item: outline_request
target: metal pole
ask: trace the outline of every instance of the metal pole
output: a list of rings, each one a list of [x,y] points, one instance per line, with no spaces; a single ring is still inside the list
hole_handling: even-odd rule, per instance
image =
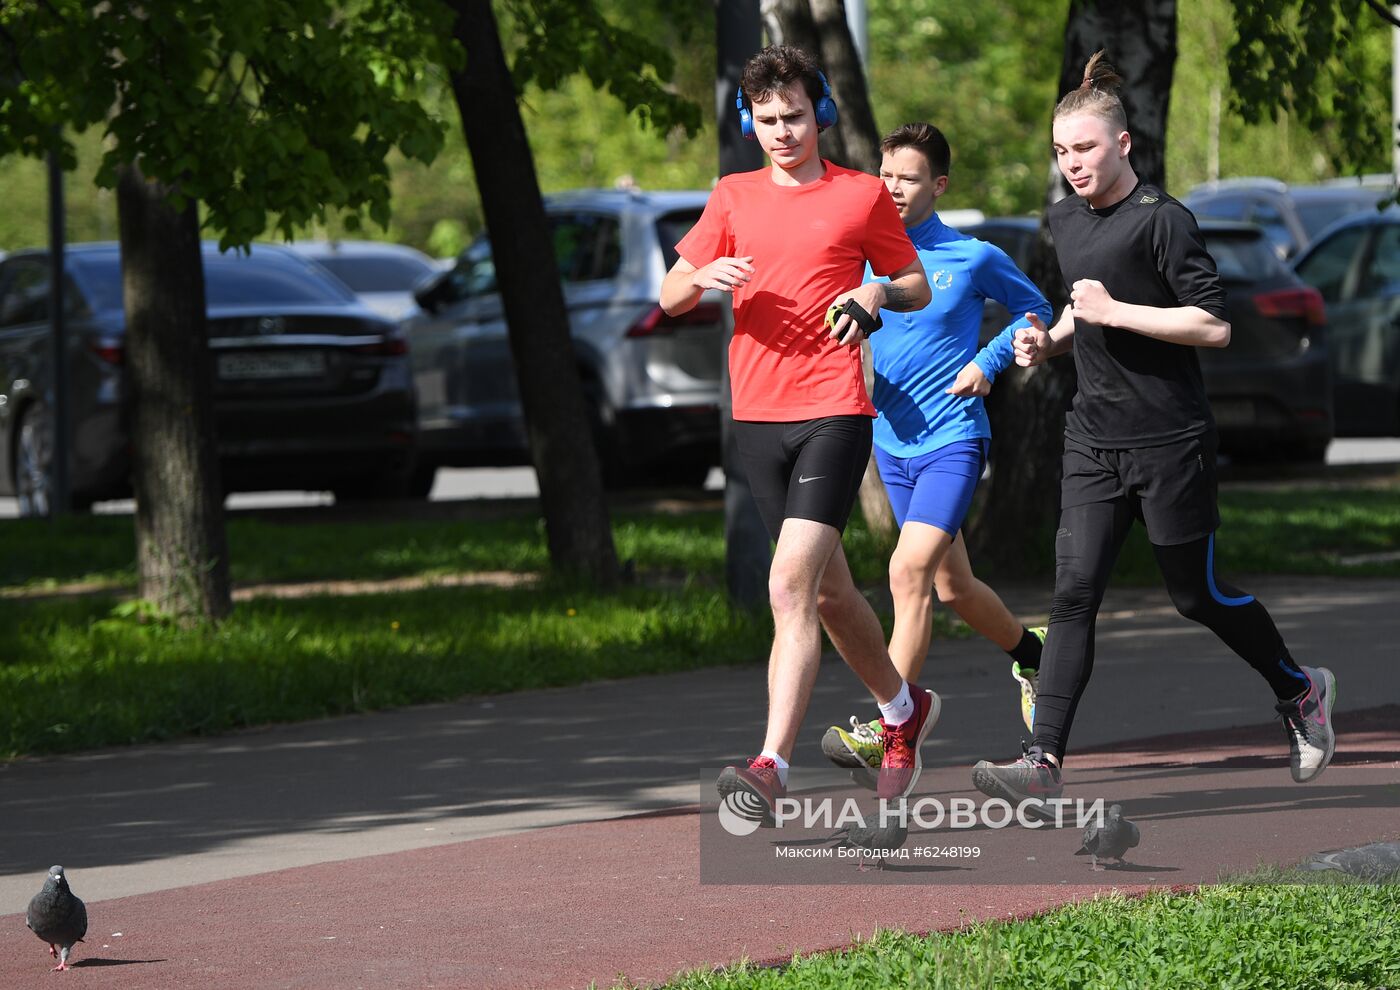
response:
[[[732,411],[728,364],[728,345],[733,332],[732,310],[726,304],[721,407],[722,459],[726,482],[724,502],[727,588],[732,605],[758,610],[767,604],[767,580],[771,559],[770,539],[751,493],[738,453],[732,427]],[[717,35],[716,98],[720,175],[760,169],[765,161],[758,142],[746,140],[741,136],[735,103],[744,62],[761,47],[762,25],[759,0],[716,0]]]
[[[1392,179],[1400,185],[1400,27],[1392,27],[1392,36]],[[1400,18],[1400,4],[1392,4],[1391,11],[1395,17]]]
[[[69,422],[68,369],[64,305],[65,299],[65,214],[63,176],[57,154],[51,151],[48,156],[50,268],[51,370],[49,388],[52,429],[51,449],[49,510],[51,517],[67,514],[70,508],[69,477]]]

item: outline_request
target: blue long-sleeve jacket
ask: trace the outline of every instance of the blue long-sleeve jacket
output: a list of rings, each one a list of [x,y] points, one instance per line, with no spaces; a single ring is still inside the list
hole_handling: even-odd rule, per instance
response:
[[[879,413],[874,425],[874,443],[895,457],[915,457],[960,440],[991,436],[983,399],[944,394],[961,369],[973,359],[990,382],[1014,361],[1013,340],[1015,330],[1028,324],[1023,314],[1034,311],[1049,325],[1052,311],[1045,297],[1000,248],[947,227],[936,214],[907,231],[925,268],[933,300],[922,310],[903,314],[882,309],[883,328],[869,338],[875,364],[873,401]],[[977,346],[984,305],[988,297],[1004,304],[1015,319],[979,352]]]

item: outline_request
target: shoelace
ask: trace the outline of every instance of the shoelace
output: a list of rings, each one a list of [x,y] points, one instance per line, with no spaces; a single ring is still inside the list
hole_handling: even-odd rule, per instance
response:
[[[777,764],[769,758],[761,757],[756,757],[749,760],[748,764],[750,771],[776,783],[780,782],[781,778]]]
[[[912,749],[903,733],[892,729],[882,735],[885,751],[884,763],[886,767],[913,767]]]
[[[1276,710],[1283,723],[1286,733],[1296,737],[1301,742],[1308,742],[1307,724],[1299,703],[1295,701],[1276,704]]]
[[[851,736],[861,742],[873,744],[880,744],[881,736],[872,729],[869,723],[858,721],[857,716],[850,716],[850,721],[852,728]]]

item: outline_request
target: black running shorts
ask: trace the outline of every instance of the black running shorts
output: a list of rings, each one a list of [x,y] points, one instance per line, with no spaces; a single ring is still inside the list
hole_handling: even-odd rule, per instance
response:
[[[1212,431],[1198,436],[1157,446],[1122,449],[1098,449],[1065,437],[1061,494],[1061,508],[1125,499],[1135,517],[1145,524],[1151,543],[1161,546],[1172,546],[1191,542],[1213,533],[1219,526],[1216,467],[1217,435]]]
[[[785,518],[806,519],[824,523],[843,531],[858,493],[871,451],[872,419],[863,415],[844,415],[797,422],[734,422],[735,438],[753,496],[770,535],[776,542]]]

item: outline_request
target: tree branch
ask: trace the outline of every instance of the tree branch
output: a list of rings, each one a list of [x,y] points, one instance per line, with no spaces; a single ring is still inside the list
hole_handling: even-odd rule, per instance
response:
[[[1400,27],[1400,19],[1393,15],[1388,8],[1377,0],[1364,0],[1377,14],[1381,18],[1393,26]]]

